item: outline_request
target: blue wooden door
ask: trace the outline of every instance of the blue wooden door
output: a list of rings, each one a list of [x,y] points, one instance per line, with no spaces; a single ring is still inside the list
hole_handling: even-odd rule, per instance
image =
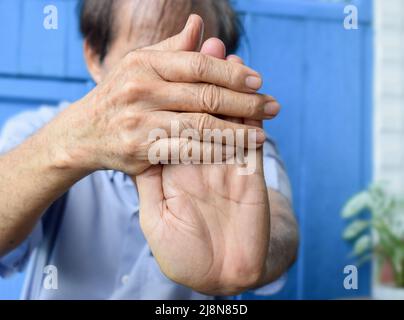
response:
[[[276,96],[283,106],[280,116],[275,120],[266,124],[266,129],[277,141],[292,181],[295,210],[300,224],[301,242],[298,261],[290,273],[287,285],[275,298],[304,299],[325,299],[369,294],[370,266],[359,268],[359,291],[348,291],[343,288],[344,266],[356,262],[349,259],[350,248],[341,239],[343,224],[338,213],[348,197],[365,186],[370,181],[371,145],[371,80],[372,62],[371,1],[354,1],[359,13],[360,25],[358,30],[347,30],[343,27],[345,3],[331,3],[312,1],[238,0],[236,6],[243,13],[247,47],[242,50],[249,63],[265,75],[264,91]]]
[[[53,1],[37,0],[0,0],[0,119],[0,127],[12,115],[28,109],[35,108],[42,104],[54,105],[63,100],[73,101],[83,96],[92,85],[86,71],[81,51],[81,41],[78,30],[76,5],[78,0],[57,0]],[[0,280],[0,299],[14,299],[19,297],[23,279],[23,274],[4,280]],[[58,30],[47,31],[43,26],[44,14],[44,7],[52,2],[58,9]]]
[[[350,195],[366,185],[370,179],[371,74],[372,57],[371,44],[371,1],[354,1],[359,10],[360,24],[359,30],[348,31],[343,28],[344,4],[312,0],[235,0],[235,4],[241,15],[246,33],[240,52],[246,61],[261,72],[265,78],[264,91],[277,97],[284,107],[279,118],[266,124],[266,129],[277,141],[292,181],[295,210],[299,220],[301,236],[301,243],[298,261],[289,274],[286,287],[274,298],[303,299],[334,298],[367,294],[369,290],[369,265],[360,269],[359,290],[354,292],[343,290],[343,267],[353,261],[348,258],[350,248],[341,239],[343,223],[339,217],[341,206]],[[61,100],[75,100],[84,95],[92,85],[85,68],[81,53],[81,42],[78,31],[76,10],[77,0],[55,0],[51,2],[59,8],[59,30],[47,31],[43,28],[43,9],[49,2],[45,0],[0,0],[0,126],[13,114],[44,103],[55,104]],[[23,276],[19,276],[8,280],[0,280],[0,298],[18,298]],[[247,294],[244,298],[269,298],[265,297],[253,297]]]

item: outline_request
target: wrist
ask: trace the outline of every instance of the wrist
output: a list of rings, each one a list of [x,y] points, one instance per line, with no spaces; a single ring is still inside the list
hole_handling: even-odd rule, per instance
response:
[[[94,154],[93,150],[89,150],[90,144],[85,142],[86,140],[82,132],[85,131],[86,121],[83,108],[77,104],[72,104],[47,125],[39,131],[37,135],[33,136],[30,142],[33,148],[41,151],[39,157],[44,165],[51,170],[69,173],[73,177],[77,177],[81,178],[89,174],[98,169],[92,158]]]

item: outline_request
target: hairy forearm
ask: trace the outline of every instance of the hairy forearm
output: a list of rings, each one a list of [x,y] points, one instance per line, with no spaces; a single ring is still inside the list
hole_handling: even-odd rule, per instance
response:
[[[290,204],[287,199],[276,191],[269,190],[271,217],[271,232],[270,237],[269,252],[266,260],[265,273],[258,287],[268,284],[276,280],[285,273],[294,262],[296,258],[299,240],[297,224]]]
[[[74,183],[81,177],[83,173],[69,168],[62,168],[55,162],[52,154],[51,141],[53,135],[50,129],[45,128],[13,150],[0,157],[0,257],[19,245],[32,231],[44,211]]]

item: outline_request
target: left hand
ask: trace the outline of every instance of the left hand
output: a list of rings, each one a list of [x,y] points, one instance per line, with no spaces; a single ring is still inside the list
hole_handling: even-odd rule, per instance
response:
[[[249,175],[239,175],[239,165],[173,165],[155,166],[135,178],[140,196],[140,218],[143,231],[150,247],[162,271],[172,280],[200,292],[213,295],[229,295],[236,294],[257,285],[262,279],[268,254],[270,231],[270,214],[268,194],[264,178],[262,148],[257,151],[255,174]],[[223,59],[225,54],[209,49],[208,43],[202,49],[207,54],[214,55]],[[258,126],[259,122],[251,123],[251,119],[248,124]]]

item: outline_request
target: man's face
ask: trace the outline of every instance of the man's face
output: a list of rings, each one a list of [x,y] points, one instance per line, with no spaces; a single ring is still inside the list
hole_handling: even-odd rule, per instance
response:
[[[218,35],[218,29],[214,12],[209,8],[205,8],[201,7],[191,8],[191,1],[187,0],[165,0],[161,1],[127,0],[120,0],[119,4],[116,8],[115,25],[112,31],[113,40],[103,61],[101,62],[92,61],[93,63],[98,64],[99,71],[96,82],[102,81],[111,69],[128,53],[136,49],[152,45],[168,38],[180,32],[185,25],[190,13],[197,13],[203,17],[205,24],[204,40]],[[90,59],[95,59],[100,58],[95,56]],[[87,65],[91,61],[87,58]],[[88,66],[91,72],[91,67]]]

